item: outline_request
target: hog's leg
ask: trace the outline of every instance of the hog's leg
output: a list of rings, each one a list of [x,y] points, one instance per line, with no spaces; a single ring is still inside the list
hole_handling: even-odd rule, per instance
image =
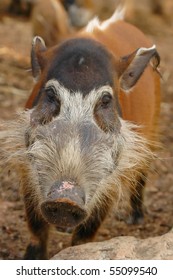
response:
[[[48,258],[47,253],[48,230],[48,225],[38,213],[37,214],[36,208],[32,200],[28,196],[24,196],[25,205],[26,211],[27,223],[32,235],[31,240],[26,249],[25,256],[24,254],[24,259],[33,260],[37,260],[46,259]]]
[[[132,212],[130,218],[128,219],[128,223],[131,224],[140,224],[143,220],[144,215],[143,214],[143,191],[145,186],[146,180],[146,175],[143,174],[138,180],[136,186],[135,191],[136,192],[131,195],[131,202]]]
[[[85,222],[86,223],[81,224],[78,226],[76,228],[73,234],[72,239],[72,246],[81,244],[89,242],[93,239],[99,227],[103,221],[109,209],[108,208],[110,207],[103,205],[102,209],[94,209],[93,212]]]

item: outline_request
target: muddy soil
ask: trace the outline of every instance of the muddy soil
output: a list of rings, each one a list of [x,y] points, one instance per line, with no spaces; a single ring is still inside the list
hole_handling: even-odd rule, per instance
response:
[[[160,141],[163,147],[157,154],[157,158],[153,163],[149,174],[145,191],[144,207],[145,209],[145,216],[143,224],[139,225],[128,225],[119,219],[114,211],[111,212],[99,230],[95,240],[100,241],[123,235],[123,236],[130,235],[142,238],[153,236],[161,235],[169,231],[173,225],[173,174],[172,170],[173,162],[173,96],[173,28],[159,17],[151,19],[151,24],[149,21],[145,31],[157,46],[159,52],[161,56],[162,90],[162,97],[160,121]],[[12,119],[17,111],[22,110],[33,85],[33,80],[31,75],[29,58],[32,34],[31,25],[30,20],[23,20],[16,18],[10,18],[6,16],[1,18],[0,23],[0,120]],[[0,259],[22,259],[25,248],[29,240],[29,233],[27,228],[23,203],[20,196],[19,183],[16,173],[11,172],[9,175],[0,169]],[[52,228],[49,241],[49,250],[50,258],[64,248],[70,246],[71,235],[59,232]],[[153,22],[155,23],[153,28]]]

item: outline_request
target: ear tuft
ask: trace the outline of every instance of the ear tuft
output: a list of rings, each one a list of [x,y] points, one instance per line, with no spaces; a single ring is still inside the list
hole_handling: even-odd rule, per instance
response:
[[[46,48],[44,40],[40,37],[39,36],[35,36],[33,39],[32,43],[31,56],[31,61],[32,71],[33,77],[37,80],[38,80],[41,72],[41,70],[43,66],[41,54],[45,51],[46,51]]]
[[[136,52],[136,56],[144,55],[145,53],[153,50],[155,51],[156,50],[156,46],[154,45],[150,48],[143,48],[143,47],[138,49]]]
[[[40,49],[40,51],[42,51],[46,50],[46,48],[44,40],[39,36],[35,36],[32,41],[32,47],[36,47]]]

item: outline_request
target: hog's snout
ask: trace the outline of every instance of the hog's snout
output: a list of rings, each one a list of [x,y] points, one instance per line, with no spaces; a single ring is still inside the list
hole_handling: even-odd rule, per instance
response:
[[[68,181],[65,181],[61,182],[56,182],[51,188],[47,196],[47,200],[42,203],[41,208],[42,213],[44,217],[49,223],[56,224],[60,227],[75,227],[85,219],[87,215],[86,211],[84,208],[84,193],[81,189],[81,188],[77,186],[76,187],[74,183]]]

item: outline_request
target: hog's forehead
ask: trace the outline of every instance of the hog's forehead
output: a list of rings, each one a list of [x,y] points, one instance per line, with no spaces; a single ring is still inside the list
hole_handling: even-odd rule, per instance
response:
[[[47,80],[55,79],[59,81],[64,87],[73,92],[80,91],[84,96],[89,93],[92,89],[100,87],[104,85],[108,85],[113,86],[114,76],[113,65],[112,61],[113,61],[112,55],[100,44],[90,39],[78,38],[69,40],[64,43],[54,51],[53,59],[49,67],[47,76]]]

